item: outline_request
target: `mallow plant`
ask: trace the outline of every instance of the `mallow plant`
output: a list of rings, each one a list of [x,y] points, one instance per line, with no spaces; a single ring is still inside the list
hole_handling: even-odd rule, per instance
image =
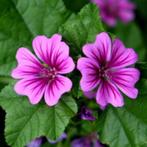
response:
[[[127,27],[135,17],[134,9],[138,6],[127,0],[92,0],[81,8],[78,13],[75,13],[65,6],[66,2],[61,0],[35,1],[37,0],[21,0],[8,2],[0,0],[7,8],[1,8],[2,12],[0,15],[0,31],[0,56],[0,105],[2,108],[1,112],[6,114],[5,119],[0,122],[4,124],[1,145],[6,144],[12,147],[48,147],[52,146],[69,147],[108,147],[136,147],[147,146],[147,115],[147,101],[146,96],[147,80],[146,72],[147,74],[146,52],[143,47],[134,47],[135,41],[130,43],[134,46],[128,46],[126,42],[123,38],[127,38],[130,34],[128,36],[118,35],[123,33],[117,32],[117,21],[122,21]],[[104,28],[103,23],[106,23]]]

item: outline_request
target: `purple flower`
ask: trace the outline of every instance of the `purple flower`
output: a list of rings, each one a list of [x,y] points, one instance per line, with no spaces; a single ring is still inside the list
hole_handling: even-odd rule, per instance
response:
[[[16,78],[21,80],[16,83],[15,88],[14,88],[17,94],[29,96],[28,97],[31,104],[37,104],[42,98],[44,96],[45,101],[48,106],[52,106],[58,103],[59,100],[62,94],[63,94],[70,91],[72,87],[72,84],[71,80],[66,77],[62,76],[62,74],[66,74],[72,71],[74,71],[73,70],[75,66],[73,61],[71,57],[69,57],[69,48],[65,42],[61,41],[61,36],[62,35],[56,34],[49,38],[48,38],[44,36],[37,36],[33,41],[33,48],[38,58],[37,58],[26,48],[19,48],[19,49],[17,53],[16,58],[18,62],[18,66],[12,71],[12,77]]]
[[[135,9],[135,5],[131,2],[128,1],[130,0],[90,0],[93,2],[100,8],[100,14],[103,21],[110,26],[115,26],[117,21],[117,19],[118,19],[125,23],[129,23],[128,22],[133,20],[134,18],[134,14],[133,10]]]
[[[84,106],[84,107],[81,108],[80,117],[81,119],[86,120],[94,121],[96,119],[93,115],[93,114],[92,110]]]
[[[92,147],[90,146],[90,142],[91,141],[87,140],[87,138],[86,138],[82,137],[84,138],[79,138],[72,141],[72,143],[71,147]]]
[[[103,147],[105,146],[101,144],[97,138],[97,137],[96,133],[93,133],[88,136],[83,137],[79,138],[76,139],[72,141],[71,146],[72,147]]]
[[[109,103],[116,107],[120,107],[124,105],[123,97],[119,90],[120,90],[129,97],[133,99],[137,98],[138,90],[134,87],[135,83],[139,80],[140,73],[136,68],[130,67],[129,66],[133,64],[138,60],[138,56],[132,48],[126,48],[123,44],[119,39],[115,39],[113,42],[107,33],[103,32],[96,36],[96,39],[94,43],[84,45],[83,49],[83,53],[87,56],[85,57],[79,58],[77,67],[80,71],[82,75],[82,78],[80,82],[81,89],[85,92],[85,91],[89,92],[90,91],[95,91],[96,99],[97,103],[103,108]]]
[[[31,141],[27,146],[28,147],[41,147],[42,142],[42,138],[40,137],[41,138],[37,138]]]
[[[62,140],[67,138],[67,134],[65,133],[63,133],[58,139],[54,141],[48,138],[47,139],[50,144],[55,144],[61,141],[62,141]]]
[[[84,95],[90,99],[92,99],[96,96],[95,93],[96,95],[95,91],[86,91],[85,90]]]

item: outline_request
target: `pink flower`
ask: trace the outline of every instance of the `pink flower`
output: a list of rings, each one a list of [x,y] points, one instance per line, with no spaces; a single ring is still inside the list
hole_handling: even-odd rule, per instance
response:
[[[54,34],[51,38],[48,38],[44,36],[38,36],[34,39],[32,44],[33,46],[34,51],[38,58],[37,58],[26,48],[19,48],[18,52],[17,53],[16,58],[18,62],[18,66],[12,71],[12,77],[21,80],[16,83],[15,88],[14,88],[17,94],[29,96],[28,97],[31,104],[37,104],[42,98],[44,96],[45,101],[47,105],[52,106],[58,103],[59,100],[62,94],[70,91],[72,87],[72,83],[71,80],[66,77],[62,76],[62,74],[66,74],[72,71],[75,67],[74,63],[71,57],[69,57],[69,47],[63,42],[61,40],[62,37],[58,34]]]
[[[125,23],[129,23],[128,22],[133,20],[134,18],[134,14],[133,10],[135,9],[135,5],[127,0],[90,0],[93,2],[100,8],[100,14],[102,18],[103,21],[110,26],[115,26],[116,24],[117,19],[118,19]]]
[[[111,41],[111,40],[107,33],[103,32],[96,36],[96,38],[95,42],[90,44],[86,44],[83,48],[83,53],[84,53],[86,57],[83,57],[78,60],[78,64],[77,67],[80,71],[82,75],[82,78],[80,82],[81,88],[84,92],[88,93],[89,92],[95,92],[96,98],[97,103],[103,108],[109,103],[116,107],[119,107],[124,105],[123,97],[121,93],[119,92],[121,91],[129,97],[133,99],[137,98],[138,90],[134,87],[135,83],[139,80],[139,75],[140,75],[139,71],[135,68],[129,66],[135,63],[138,59],[137,55],[133,49],[131,48],[125,48],[124,44],[118,39],[113,40],[115,41]]]

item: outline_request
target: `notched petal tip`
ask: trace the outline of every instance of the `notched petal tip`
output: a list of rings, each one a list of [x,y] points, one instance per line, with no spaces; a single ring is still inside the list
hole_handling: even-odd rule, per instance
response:
[[[99,54],[100,52],[102,57],[100,59],[102,60],[102,58],[106,61],[109,61],[111,57],[112,45],[112,41],[108,33],[104,32],[101,33],[96,36],[95,44],[100,51],[99,50]]]
[[[97,92],[96,99],[97,103],[103,107],[105,107],[108,103],[113,105],[115,107],[122,107],[124,104],[123,96],[122,95],[118,89],[113,83],[109,82],[103,82],[99,87],[98,91]]]
[[[75,68],[75,64],[72,58],[70,57],[68,58],[69,62],[68,60],[68,66],[69,64],[70,68],[68,72],[68,73],[72,72]]]
[[[133,93],[131,97],[129,98],[136,99],[137,97],[139,92],[138,89],[134,88],[135,89],[131,92]]]
[[[95,46],[94,43],[89,43],[85,44],[82,48],[82,52],[86,55],[84,56],[90,57],[93,49],[94,49]]]
[[[84,59],[86,58],[84,57],[82,57],[78,59],[77,64],[77,68],[78,70],[82,70],[83,68],[83,64],[82,64]]]
[[[62,76],[58,76],[52,83],[48,84],[48,86],[46,88],[44,97],[45,101],[48,106],[52,106],[56,105],[63,94],[69,92],[71,90],[72,86],[72,82],[69,78]]]
[[[115,38],[112,43],[114,44],[112,45],[116,48],[120,48],[121,47],[125,48],[125,46],[123,42],[118,38]]]
[[[14,86],[14,91],[19,95],[25,95],[25,93],[24,89],[20,86],[22,82],[21,80],[17,82]]]
[[[133,48],[127,48],[130,53],[133,57],[134,61],[135,59],[136,61],[135,60],[134,63],[138,61],[139,58],[137,53],[136,52]]]
[[[106,32],[102,32],[97,35],[96,36],[95,44],[98,40],[102,40],[101,39],[105,42],[106,40],[106,43],[111,44],[111,39],[108,33]]]
[[[107,32],[103,32],[99,33],[96,37],[96,38],[101,36],[102,37],[110,38]]]
[[[12,78],[17,79],[17,67],[11,71],[11,76]]]
[[[132,70],[132,76],[134,84],[139,81],[140,77],[140,71],[136,68],[126,68]]]
[[[30,97],[29,100],[30,104],[35,105],[39,103],[40,102],[36,102],[30,101]]]
[[[120,102],[122,103],[110,103],[112,106],[117,107],[123,107],[124,106],[124,102]]]
[[[38,42],[39,40],[39,42],[45,39],[49,39],[44,35],[40,35],[36,36],[32,41],[32,44],[35,44],[36,40]]]
[[[58,104],[59,100],[58,100],[54,102],[52,102],[45,100],[45,103],[50,107],[54,106]]]
[[[56,41],[61,41],[62,39],[62,35],[57,33],[58,34],[55,34],[50,38]]]
[[[22,47],[18,49],[16,54],[16,58],[18,62],[20,59],[21,61],[22,55],[24,52],[26,53],[30,52],[29,49]]]

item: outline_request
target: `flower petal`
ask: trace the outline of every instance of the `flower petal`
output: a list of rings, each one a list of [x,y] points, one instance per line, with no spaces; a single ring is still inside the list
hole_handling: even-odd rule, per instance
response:
[[[119,15],[119,19],[120,18],[122,22],[127,23],[133,20],[135,16],[133,12],[129,10],[124,11],[126,10],[122,11],[120,11],[118,15]]]
[[[63,140],[67,138],[67,134],[66,133],[62,133],[64,134],[60,134],[62,135],[55,140],[52,140],[48,138],[47,137],[47,141],[51,144],[55,144],[62,141]]]
[[[58,47],[57,44],[55,48],[53,48],[53,49],[51,57],[51,62],[52,64],[56,69],[59,73],[68,73],[72,71],[75,67],[74,63],[71,57],[69,57],[69,48],[67,44],[63,42],[58,42]]]
[[[58,77],[57,77],[47,85],[45,92],[45,101],[48,106],[51,106],[56,105],[61,97],[62,94],[66,92],[69,92],[70,91],[72,87],[72,83],[71,80],[63,76],[59,76],[58,74]]]
[[[136,5],[133,3],[125,0],[121,0],[119,4],[120,9],[123,10],[132,10],[136,8]]]
[[[111,43],[111,39],[107,33],[103,32],[104,33],[100,33],[100,34],[96,36],[96,41],[95,42],[96,46],[99,51],[99,55],[100,53],[102,55],[101,59],[103,59],[105,61],[109,61],[111,56],[111,48],[112,44]]]
[[[36,55],[37,55],[39,59],[45,63],[48,63],[48,55],[47,57],[48,53],[48,49],[49,51],[48,46],[48,42],[50,42],[50,41],[46,36],[40,35],[42,36],[38,36],[35,38],[34,39],[32,43],[32,45]]]
[[[81,58],[78,61],[77,67],[80,71],[82,75],[82,78],[80,82],[81,88],[84,91],[90,91],[97,87],[100,79],[99,78],[98,70],[99,68],[98,64],[93,60],[88,58],[83,58],[85,57]]]
[[[66,58],[68,59],[62,60],[61,59],[61,63],[58,63],[58,70],[57,68],[58,72],[58,73],[63,74],[69,73],[70,72],[74,70],[75,66],[75,65],[72,58],[70,57]]]
[[[32,78],[23,79],[17,82],[14,88],[17,94],[23,95],[27,95],[29,99],[31,104],[36,104],[40,101],[43,96],[47,83],[47,80],[46,79],[31,77]]]
[[[62,38],[61,35],[57,34],[55,34],[49,39],[44,36],[40,36],[36,37],[33,41],[33,47],[35,51],[35,52],[40,59],[47,64],[52,67],[55,67],[58,72],[63,74],[71,72],[74,68],[75,66],[73,61],[72,58],[69,57],[69,48],[66,43],[62,42],[61,39]]]
[[[11,75],[13,78],[20,79],[25,77],[32,76],[38,73],[42,67],[41,63],[36,59],[36,58],[28,49],[24,48],[20,48],[17,52],[16,57],[18,62],[18,66],[13,70]]]
[[[67,44],[56,39],[56,38],[55,34],[52,38],[52,51],[53,49],[52,54],[52,61],[53,63],[58,61],[58,58],[60,62],[60,58],[62,60],[66,59],[69,55],[69,48]]]
[[[101,12],[101,16],[103,21],[111,27],[114,27],[116,25],[117,21],[117,19],[113,16],[106,15],[104,12]]]
[[[98,63],[102,64],[110,60],[111,54],[111,40],[107,33],[103,32],[104,33],[101,33],[98,35],[97,36],[94,44],[87,44],[83,47],[83,51],[86,56],[90,58],[95,59],[99,62]]]
[[[34,67],[34,68],[39,66],[40,68],[40,63],[36,57],[26,48],[19,48],[18,52],[17,50],[16,58],[20,66],[21,65],[29,65]]]
[[[14,70],[13,68],[12,74],[11,74],[13,78],[20,79],[24,78],[33,77],[36,75],[37,77],[38,73],[39,75],[40,69],[29,66],[20,66],[16,67]]]
[[[102,84],[101,82],[99,88],[97,92],[96,99],[97,103],[101,105],[103,107],[104,107],[109,103],[116,107],[120,107],[124,105],[123,98],[121,94],[114,84],[111,83],[107,81],[103,81]]]
[[[134,84],[138,81],[140,76],[140,72],[137,69],[133,68],[126,68],[122,69],[118,69],[117,71],[113,71],[111,74],[111,77],[116,86],[124,93],[131,98],[136,98],[138,93],[138,91],[135,87],[134,89]]]
[[[79,58],[77,63],[77,67],[82,73],[86,73],[82,71],[86,71],[84,70],[87,69],[94,71],[93,72],[98,70],[99,69],[99,65],[95,60],[88,58],[84,57],[80,57],[82,58]]]
[[[94,91],[84,91],[84,95],[90,99],[94,99],[92,98],[96,97],[96,92]]]
[[[112,52],[112,54],[111,61],[110,61],[108,66],[111,68],[120,68],[128,66],[134,64],[138,59],[138,57],[134,50],[130,48],[125,48],[123,44],[119,39],[115,39],[113,43]]]
[[[40,147],[43,141],[43,138],[39,137],[40,138],[37,138],[33,140],[27,145],[25,146],[28,147]]]

